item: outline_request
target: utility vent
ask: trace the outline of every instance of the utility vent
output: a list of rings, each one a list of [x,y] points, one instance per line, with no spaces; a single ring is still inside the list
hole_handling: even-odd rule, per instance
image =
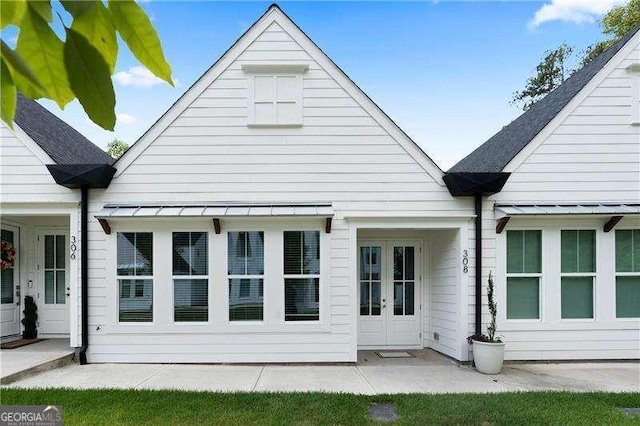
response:
[[[439,338],[440,336],[438,332],[434,332],[433,335],[433,340],[435,341],[439,341]]]

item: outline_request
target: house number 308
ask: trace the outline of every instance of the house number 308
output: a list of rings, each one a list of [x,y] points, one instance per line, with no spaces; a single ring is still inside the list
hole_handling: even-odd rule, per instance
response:
[[[468,265],[469,261],[468,256],[468,252],[467,250],[463,250],[462,262],[463,268],[463,272],[466,273],[468,272]]]
[[[70,240],[70,258],[72,259],[76,259],[76,253],[77,247],[76,242],[76,238],[75,236],[71,236]]]

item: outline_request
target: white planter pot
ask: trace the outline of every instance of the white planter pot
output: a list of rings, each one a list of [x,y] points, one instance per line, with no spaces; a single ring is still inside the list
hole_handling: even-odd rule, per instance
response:
[[[486,374],[499,374],[502,368],[504,357],[504,351],[505,343],[490,343],[477,341],[473,341],[472,348],[473,346],[473,355],[476,371]]]

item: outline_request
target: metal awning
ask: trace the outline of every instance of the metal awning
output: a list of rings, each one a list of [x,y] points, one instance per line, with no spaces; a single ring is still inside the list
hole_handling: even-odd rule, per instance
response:
[[[275,217],[298,216],[311,217],[332,217],[334,213],[331,204],[227,204],[193,205],[125,205],[107,204],[94,216],[98,218],[111,219],[117,218],[160,217],[206,217]]]
[[[640,204],[559,204],[545,205],[541,204],[531,205],[498,205],[495,206],[495,219],[501,219],[506,217],[521,216],[562,215],[635,215],[640,214]]]

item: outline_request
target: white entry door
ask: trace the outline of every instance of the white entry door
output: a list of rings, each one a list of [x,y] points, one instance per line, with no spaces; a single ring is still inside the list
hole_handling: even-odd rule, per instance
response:
[[[19,227],[2,224],[1,229],[1,242],[2,246],[1,253],[0,280],[0,329],[1,337],[16,335],[20,334],[20,290],[19,285],[20,281],[19,254]]]
[[[420,345],[420,293],[421,289],[420,270],[420,246],[418,242],[410,241],[367,241],[359,244],[359,307],[358,330],[358,345],[362,347],[414,347]]]
[[[40,335],[69,335],[69,324],[69,269],[68,230],[48,230],[40,232],[38,236],[39,254],[38,268],[39,272],[38,301],[38,329]]]

